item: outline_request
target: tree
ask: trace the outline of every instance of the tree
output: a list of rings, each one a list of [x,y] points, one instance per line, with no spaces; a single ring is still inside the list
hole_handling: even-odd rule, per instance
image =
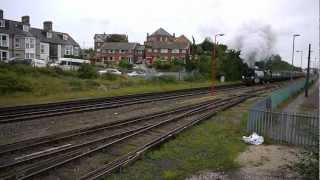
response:
[[[132,69],[133,65],[128,62],[127,60],[123,59],[121,59],[119,63],[119,66],[120,68],[128,70],[128,69]]]
[[[86,79],[90,79],[97,78],[97,76],[98,76],[96,71],[94,67],[90,64],[82,64],[78,70],[78,76],[81,78]]]
[[[204,38],[206,39],[200,44],[200,46],[202,49],[204,51],[208,53],[212,53],[211,52],[213,48],[213,43],[211,39],[207,37],[208,38]]]

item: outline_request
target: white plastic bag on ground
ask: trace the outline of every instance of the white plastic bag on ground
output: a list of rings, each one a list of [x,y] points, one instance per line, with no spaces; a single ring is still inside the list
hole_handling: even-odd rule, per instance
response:
[[[263,143],[264,142],[264,138],[263,137],[258,135],[258,134],[254,132],[253,134],[248,137],[244,136],[242,137],[243,141],[245,141],[247,143],[255,145],[259,145]]]

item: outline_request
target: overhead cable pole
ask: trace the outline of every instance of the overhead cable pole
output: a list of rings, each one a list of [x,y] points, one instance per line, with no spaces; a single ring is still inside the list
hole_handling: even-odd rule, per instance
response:
[[[310,69],[310,60],[311,48],[311,44],[309,44],[308,56],[308,60],[307,73],[306,81],[305,86],[305,97],[308,97],[308,89],[309,83]]]

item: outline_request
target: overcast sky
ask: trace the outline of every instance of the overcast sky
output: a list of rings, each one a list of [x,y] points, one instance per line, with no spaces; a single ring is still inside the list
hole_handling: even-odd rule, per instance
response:
[[[313,53],[313,57],[318,56],[319,42],[319,26],[318,22],[319,14],[319,9],[318,0],[157,0],[56,0],[52,1],[40,0],[30,0],[26,1],[16,0],[2,0],[0,8],[4,10],[4,16],[6,19],[19,20],[24,15],[29,15],[31,20],[31,25],[35,27],[42,27],[42,22],[48,20],[53,21],[53,28],[55,31],[66,32],[73,36],[76,41],[82,46],[89,47],[93,47],[93,37],[95,33],[127,33],[130,41],[143,43],[146,37],[147,32],[152,33],[161,26],[170,33],[174,33],[177,35],[184,34],[190,39],[194,36],[197,42],[201,42],[205,37],[212,36],[216,33],[225,33],[225,36],[219,38],[219,42],[235,47],[241,35],[244,44],[253,43],[258,43],[248,47],[264,47],[264,43],[262,39],[254,40],[258,36],[262,35],[259,29],[267,27],[273,36],[270,50],[273,53],[279,53],[286,61],[291,62],[292,44],[292,33],[298,33],[302,35],[296,39],[296,49],[303,50],[306,59],[308,43],[311,43],[317,53]],[[296,52],[295,65],[300,65],[300,56]]]

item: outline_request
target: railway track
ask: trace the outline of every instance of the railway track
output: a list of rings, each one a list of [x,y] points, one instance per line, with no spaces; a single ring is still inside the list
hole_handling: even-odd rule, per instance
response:
[[[167,92],[153,93],[138,94],[134,95],[120,96],[106,98],[102,98],[83,100],[44,104],[34,105],[20,106],[14,107],[0,108],[0,124],[16,122],[31,120],[41,118],[63,115],[90,111],[94,111],[119,107],[131,105],[151,102],[156,101],[160,101],[196,95],[207,94],[210,88],[206,87],[202,88],[187,89]],[[238,88],[245,88],[245,86],[238,84],[230,84],[232,85],[217,86],[217,91],[223,91],[232,90]]]
[[[26,179],[35,177],[48,176],[53,170],[57,173],[59,177],[71,177],[71,179],[93,179],[103,174],[109,173],[114,169],[134,160],[140,153],[188,127],[202,120],[211,116],[215,113],[236,104],[253,95],[253,93],[245,93],[245,95],[238,95],[224,99],[218,99],[178,108],[170,111],[151,114],[147,116],[128,119],[124,121],[111,123],[50,136],[28,140],[4,146],[0,146],[0,173],[0,179]],[[101,162],[87,167],[80,166],[88,162],[92,162],[92,157],[96,157],[97,154],[105,159],[101,167]],[[79,169],[79,172],[70,173],[70,166],[74,169]],[[123,150],[128,149],[126,152],[118,152],[119,149]],[[260,87],[260,91],[264,89]]]

